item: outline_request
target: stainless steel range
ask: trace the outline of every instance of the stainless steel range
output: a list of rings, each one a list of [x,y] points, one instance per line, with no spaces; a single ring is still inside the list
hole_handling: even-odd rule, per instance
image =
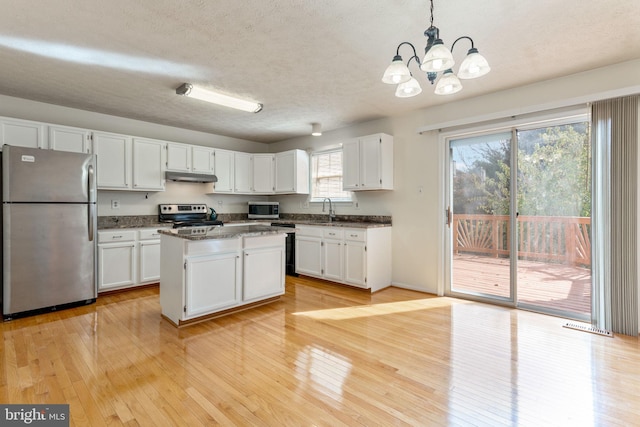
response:
[[[159,216],[159,222],[173,223],[173,228],[195,227],[202,226],[222,226],[224,222],[217,220],[211,220],[209,210],[206,204],[161,204],[158,206]]]

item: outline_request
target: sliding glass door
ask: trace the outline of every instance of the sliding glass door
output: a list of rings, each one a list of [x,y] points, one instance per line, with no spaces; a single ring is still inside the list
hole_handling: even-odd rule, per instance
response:
[[[513,301],[511,254],[511,171],[512,132],[507,132],[453,140],[450,141],[451,201],[449,208],[450,229],[452,233],[452,254],[451,259],[453,272],[450,285],[451,292],[491,298],[506,301]]]
[[[591,168],[589,126],[587,122],[524,127],[499,133],[452,139],[448,141],[449,156],[448,227],[450,241],[448,294],[499,302],[533,310],[586,320],[590,318],[591,296],[591,217]]]
[[[518,210],[517,235],[518,244],[517,267],[518,305],[539,311],[562,314],[575,318],[590,319],[591,304],[591,148],[588,123],[583,122],[564,125],[519,129],[517,133],[518,146],[517,165]]]

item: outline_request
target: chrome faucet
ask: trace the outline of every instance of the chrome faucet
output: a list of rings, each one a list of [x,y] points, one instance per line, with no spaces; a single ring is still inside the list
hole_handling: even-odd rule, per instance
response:
[[[324,198],[323,202],[322,211],[323,212],[325,212],[325,203],[328,199],[329,203],[329,222],[332,222],[333,219],[335,219],[335,212],[332,207],[332,202],[330,198]]]

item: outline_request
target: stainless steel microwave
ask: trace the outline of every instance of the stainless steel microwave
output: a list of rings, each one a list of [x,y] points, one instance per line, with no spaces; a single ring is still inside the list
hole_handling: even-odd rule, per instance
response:
[[[248,219],[279,219],[279,202],[259,201],[248,201]]]

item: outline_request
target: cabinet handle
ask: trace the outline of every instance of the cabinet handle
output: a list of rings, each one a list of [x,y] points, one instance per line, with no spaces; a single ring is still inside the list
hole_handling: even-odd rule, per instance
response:
[[[357,237],[357,235],[355,234],[351,234],[350,237]]]
[[[112,236],[112,239],[119,239],[123,237],[124,236],[119,235],[121,236]]]

